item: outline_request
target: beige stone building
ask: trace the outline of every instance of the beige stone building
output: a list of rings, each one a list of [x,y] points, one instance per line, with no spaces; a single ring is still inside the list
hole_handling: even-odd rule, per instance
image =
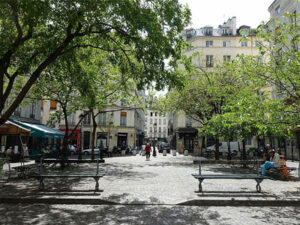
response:
[[[191,29],[185,30],[182,34],[183,38],[192,46],[185,51],[185,55],[190,56],[196,53],[198,55],[193,60],[193,64],[204,69],[213,70],[216,65],[234,59],[238,54],[251,55],[257,55],[258,53],[257,45],[261,44],[260,40],[257,39],[249,26],[242,26],[238,28],[236,26],[236,17],[232,17],[217,28],[214,28],[210,26],[206,26],[198,29]],[[201,125],[186,116],[183,112],[179,112],[172,115],[173,121],[170,121],[171,126],[168,128],[173,131],[172,137],[169,137],[172,141],[171,145],[176,146],[177,151],[182,152],[187,149],[191,153],[199,154],[200,148],[200,140],[198,140],[198,132],[197,128]],[[247,148],[256,147],[256,142],[251,137],[247,142]],[[245,32],[249,33],[249,41],[242,40],[242,36]]]
[[[145,120],[144,112],[134,105],[126,106],[121,101],[117,101],[115,105],[107,108],[99,112],[99,110],[94,110],[95,114],[99,113],[96,119],[97,125],[96,136],[94,146],[100,146],[100,141],[103,141],[104,147],[111,149],[115,147],[125,148],[123,146],[130,146],[133,148],[141,146],[144,138],[144,133],[143,131]],[[93,128],[91,115],[90,114],[85,117],[80,125],[74,130],[73,134],[70,138],[70,142],[78,148],[86,149],[92,147],[92,134]],[[46,124],[49,119],[50,113],[59,109],[59,104],[55,109],[51,107],[51,102],[45,101],[41,114],[43,123]],[[69,133],[73,129],[74,129],[80,118],[80,116],[86,111],[77,111],[68,116]],[[65,124],[63,120],[60,123],[52,124],[58,129],[65,131]],[[143,90],[136,93],[138,96],[145,97]]]

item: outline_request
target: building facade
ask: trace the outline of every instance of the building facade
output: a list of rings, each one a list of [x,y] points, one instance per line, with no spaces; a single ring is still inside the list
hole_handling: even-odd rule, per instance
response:
[[[236,17],[232,17],[217,28],[214,28],[210,26],[206,26],[198,29],[189,29],[182,32],[183,38],[192,46],[186,50],[184,54],[187,56],[191,56],[197,53],[197,57],[194,57],[192,62],[195,66],[200,67],[206,70],[213,70],[215,66],[234,59],[238,54],[251,55],[257,55],[259,52],[256,47],[260,44],[260,40],[257,39],[249,26],[242,26],[238,28],[236,26]],[[171,124],[168,129],[173,131],[170,137],[169,137],[176,146],[177,151],[182,152],[187,149],[190,153],[199,154],[201,147],[201,142],[198,138],[198,129],[200,124],[188,117],[183,112],[179,112],[172,115],[173,121],[169,123]],[[243,32],[247,32],[249,39],[248,41],[242,39]],[[248,148],[255,147],[255,142],[248,142]]]
[[[154,140],[154,139],[158,141],[162,141],[166,142],[168,139],[168,118],[166,114],[165,113],[163,114],[156,110],[152,109],[147,109],[147,111],[145,117],[145,125],[144,129],[145,133],[145,139],[148,141]]]
[[[123,148],[130,146],[130,147],[135,148],[141,146],[143,142],[144,136],[143,127],[144,129],[145,117],[143,111],[134,105],[127,106],[121,101],[117,101],[114,105],[102,110],[94,110],[94,114],[97,114],[96,120],[97,126],[95,141],[94,146],[99,147],[102,140],[104,146],[111,150],[116,147]],[[91,113],[89,113],[75,129],[75,127],[80,120],[81,116],[88,112],[84,110],[82,111],[76,111],[68,116],[68,131],[71,135],[69,139],[70,143],[78,148],[87,149],[92,147],[92,140],[93,122]],[[58,108],[51,107],[51,101],[45,101],[42,113],[42,121],[49,124],[50,113],[60,109]],[[64,132],[66,128],[64,120],[63,120],[58,123],[52,125]],[[140,97],[144,97],[145,95],[143,91],[139,91],[135,93]]]

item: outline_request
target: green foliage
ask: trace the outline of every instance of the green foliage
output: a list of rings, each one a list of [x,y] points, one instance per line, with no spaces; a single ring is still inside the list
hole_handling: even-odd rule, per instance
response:
[[[123,74],[130,72],[137,83],[138,89],[156,82],[156,88],[160,89],[167,85],[175,85],[179,80],[175,71],[177,64],[181,57],[181,51],[186,45],[179,34],[190,21],[190,10],[179,4],[177,0],[160,0],[156,1],[128,0],[59,0],[3,0],[0,4],[0,116],[0,124],[4,123],[19,105],[43,72],[60,57],[67,53],[73,53],[81,48],[94,48],[107,53],[106,57],[112,64],[116,63]],[[167,58],[170,65],[165,64]],[[125,62],[121,67],[121,62]]]

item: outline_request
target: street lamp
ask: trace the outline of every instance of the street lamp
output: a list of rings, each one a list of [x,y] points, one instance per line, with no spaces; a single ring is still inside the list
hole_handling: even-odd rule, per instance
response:
[[[154,125],[154,138],[153,151],[153,156],[156,156],[155,144],[156,144],[155,134],[156,134],[157,123],[152,124]]]

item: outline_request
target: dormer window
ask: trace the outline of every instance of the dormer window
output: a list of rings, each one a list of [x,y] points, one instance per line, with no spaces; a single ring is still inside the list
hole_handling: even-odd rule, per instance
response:
[[[223,29],[222,27],[222,35],[229,35],[230,34],[229,29],[228,27],[224,27]]]
[[[213,33],[213,28],[211,27],[205,27],[204,30],[204,34],[207,35],[212,35]]]

